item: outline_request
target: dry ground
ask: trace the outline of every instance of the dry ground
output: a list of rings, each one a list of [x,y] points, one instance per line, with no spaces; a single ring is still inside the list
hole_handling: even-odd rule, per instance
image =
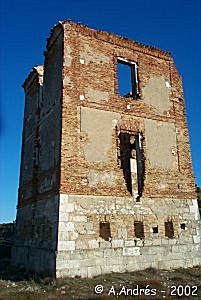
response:
[[[48,300],[84,299],[97,299],[101,300],[106,299],[142,299],[146,300],[161,299],[201,299],[201,267],[197,267],[188,269],[179,269],[170,271],[162,270],[148,269],[144,271],[139,271],[119,274],[115,273],[103,276],[99,276],[91,279],[73,278],[69,278],[54,280],[48,277],[40,278],[34,274],[29,273],[22,269],[11,267],[8,262],[0,262],[0,300],[43,300],[50,299]],[[95,293],[95,288],[98,284],[103,286],[103,291],[100,295]],[[174,286],[178,287],[175,292],[174,293]],[[141,291],[141,295],[139,297],[140,289],[144,289]],[[185,293],[190,295],[185,297]],[[171,296],[171,293],[176,294]]]

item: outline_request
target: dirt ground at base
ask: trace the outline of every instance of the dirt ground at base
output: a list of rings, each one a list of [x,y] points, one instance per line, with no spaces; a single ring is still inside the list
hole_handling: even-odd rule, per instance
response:
[[[166,299],[201,299],[201,266],[187,269],[165,270],[147,269],[142,271],[138,271],[126,273],[114,273],[95,277],[90,279],[76,278],[72,278],[54,279],[47,277],[42,278],[21,268],[15,268],[10,266],[8,262],[4,261],[0,263],[0,300],[44,300],[89,299],[97,299],[101,300],[110,299],[139,299],[143,300]]]

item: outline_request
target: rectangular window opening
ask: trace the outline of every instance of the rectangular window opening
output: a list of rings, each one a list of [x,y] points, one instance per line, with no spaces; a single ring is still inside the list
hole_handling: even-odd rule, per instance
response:
[[[117,64],[118,87],[118,89],[120,96],[127,98],[132,98],[136,100],[139,96],[138,81],[137,64],[133,62],[131,63],[130,61],[130,63],[125,60],[118,59]]]
[[[136,238],[144,239],[145,235],[144,234],[144,229],[143,222],[141,221],[135,221],[134,224],[134,233]]]
[[[100,222],[100,226],[99,231],[100,229],[99,234],[99,236],[105,240],[105,241],[109,241],[111,239],[111,235],[110,224],[109,222]]]
[[[169,221],[165,222],[165,236],[169,238],[174,238],[174,233],[173,222],[172,221]]]
[[[142,195],[144,184],[144,172],[145,174],[144,165],[144,161],[143,144],[142,146],[143,139],[141,134],[139,132],[138,134],[134,133],[121,131],[118,135],[119,140],[118,145],[118,152],[117,157],[118,155],[119,164],[123,170],[123,173],[127,189],[131,195],[135,197],[136,201],[140,201],[140,198]]]

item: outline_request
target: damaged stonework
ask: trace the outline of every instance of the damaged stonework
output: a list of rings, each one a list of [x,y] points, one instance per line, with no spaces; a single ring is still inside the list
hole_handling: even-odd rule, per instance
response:
[[[164,77],[162,76],[160,77],[153,77],[149,79],[148,83],[145,87],[143,91],[144,99],[145,103],[152,106],[157,109],[160,113],[162,113],[170,108],[170,98],[169,100],[170,90],[171,86],[170,86],[169,82],[165,81]]]
[[[80,57],[84,60],[86,64],[93,63],[101,64],[105,64],[109,63],[109,57],[108,57],[102,53],[102,51],[97,49],[95,52],[93,48],[86,43],[85,45],[84,43],[84,49],[81,53],[80,51]]]
[[[74,276],[89,277],[114,272],[123,272],[151,268],[167,268],[191,267],[201,264],[201,222],[196,197],[192,168],[181,78],[174,64],[169,52],[135,42],[109,33],[91,29],[69,21],[61,22],[52,29],[50,37],[47,42],[44,65],[33,68],[23,85],[25,92],[25,106],[21,163],[16,225],[16,239],[12,252],[12,263],[19,265],[24,265],[27,269],[57,277]],[[121,69],[125,67],[128,72],[126,88],[122,84]]]
[[[87,108],[83,107],[81,110],[81,131],[87,134],[88,138],[87,142],[84,146],[84,152],[86,160],[90,163],[100,161],[109,161],[108,153],[112,146],[112,120],[121,118],[119,114],[92,108]]]
[[[89,170],[88,176],[89,184],[90,185],[95,186],[99,184],[100,183],[106,183],[108,185],[115,185],[115,177],[114,172],[103,171]]]
[[[108,101],[109,99],[109,94],[108,92],[95,90],[91,88],[89,88],[87,94],[87,98],[88,96],[89,101],[94,102],[99,102],[99,103],[103,101]]]
[[[177,153],[176,136],[176,131],[174,123],[163,122],[147,119],[145,119],[145,131],[147,146],[147,159],[152,166],[167,169],[173,169],[177,168],[177,158],[176,151]],[[156,157],[156,152],[158,154]]]
[[[66,67],[70,67],[72,62],[72,53],[73,51],[71,47],[69,46],[71,45],[65,45],[67,46],[63,49],[65,49],[65,53],[64,66]]]

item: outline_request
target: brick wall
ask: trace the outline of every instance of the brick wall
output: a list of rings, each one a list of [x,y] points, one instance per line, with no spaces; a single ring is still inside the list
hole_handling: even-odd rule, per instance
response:
[[[124,180],[122,180],[122,171],[117,164],[115,126],[120,130],[126,130],[134,132],[143,132],[144,140],[145,174],[144,196],[148,197],[159,196],[183,198],[195,197],[194,187],[185,114],[181,79],[177,72],[173,61],[168,52],[145,46],[119,37],[96,31],[70,23],[64,23],[64,50],[62,120],[62,139],[61,158],[62,162],[61,175],[61,193],[71,193],[101,195],[128,195]],[[140,96],[138,100],[121,97],[118,92],[117,63],[117,57],[122,57],[137,62],[138,66]],[[94,188],[90,183],[90,172],[101,175],[108,172],[115,181],[111,184],[101,179]]]

